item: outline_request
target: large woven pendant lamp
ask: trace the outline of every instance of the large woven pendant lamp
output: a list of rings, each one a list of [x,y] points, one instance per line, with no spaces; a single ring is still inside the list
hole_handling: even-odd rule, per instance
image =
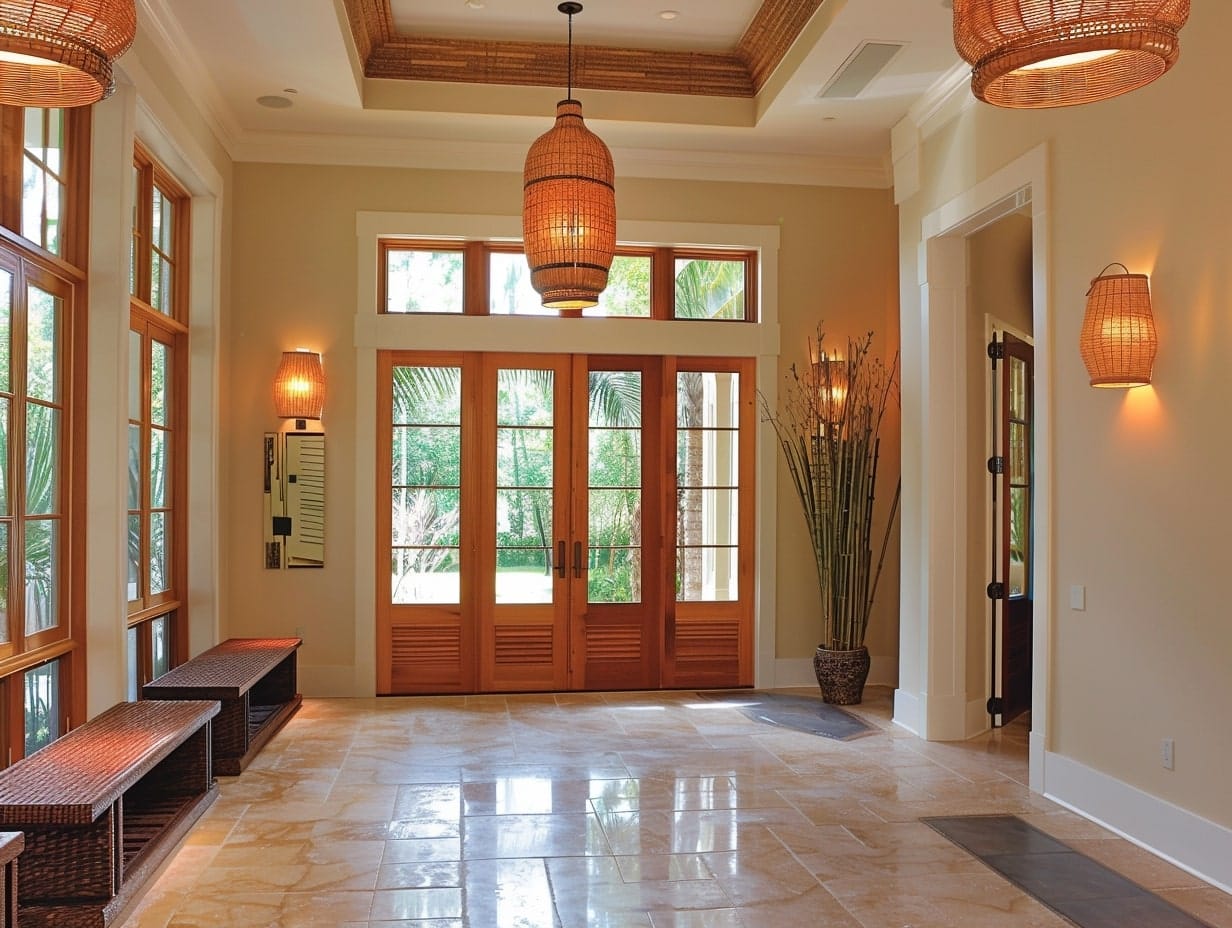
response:
[[[1047,108],[1087,103],[1110,98],[1148,84],[1169,70],[1179,57],[1179,32],[1191,12],[1189,0],[953,0],[953,28],[956,50],[972,67],[972,93],[980,100],[1008,108]]]
[[[0,104],[20,106],[57,108],[90,105],[109,95],[114,89],[112,62],[130,48],[136,34],[135,0],[0,0]]]
[[[557,104],[556,124],[532,144],[525,159],[524,180],[523,229],[524,247],[534,289],[541,295],[544,306],[572,315],[597,304],[599,295],[605,289],[616,246],[616,224],[613,161],[606,144],[584,126],[580,102],[572,98],[572,17],[583,9],[580,3],[564,2],[557,9],[569,16],[568,96]]]
[[[1093,387],[1126,388],[1149,384],[1158,344],[1147,274],[1130,274],[1123,264],[1111,264],[1091,282],[1080,338],[1080,351]],[[1109,274],[1108,271],[1117,267],[1125,272]]]

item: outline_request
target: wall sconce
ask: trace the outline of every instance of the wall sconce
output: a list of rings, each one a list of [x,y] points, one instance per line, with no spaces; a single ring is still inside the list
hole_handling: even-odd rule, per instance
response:
[[[284,419],[321,420],[325,396],[325,378],[320,354],[303,349],[284,353],[274,381],[274,400],[278,417]]]
[[[1107,266],[1090,284],[1080,339],[1080,351],[1093,387],[1128,388],[1150,384],[1157,347],[1157,338],[1147,274],[1130,274],[1124,265],[1116,263]],[[1126,273],[1108,274],[1108,269],[1120,267]]]

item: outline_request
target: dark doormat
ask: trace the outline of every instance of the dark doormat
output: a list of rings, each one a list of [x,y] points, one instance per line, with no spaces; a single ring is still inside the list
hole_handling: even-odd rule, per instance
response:
[[[870,732],[872,727],[857,717],[838,707],[823,702],[820,697],[761,692],[714,691],[697,693],[704,700],[730,703],[732,707],[737,708],[748,718],[768,724],[813,734],[835,740],[847,740]]]
[[[1209,928],[1209,924],[1194,917],[1100,863],[1080,853],[1015,816],[925,817],[922,821],[1064,918],[1083,928]]]

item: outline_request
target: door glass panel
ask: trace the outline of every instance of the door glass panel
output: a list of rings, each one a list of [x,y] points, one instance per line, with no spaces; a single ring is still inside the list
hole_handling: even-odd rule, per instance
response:
[[[31,669],[24,674],[24,752],[27,757],[56,739],[61,735],[61,720],[59,673],[59,660]]]
[[[1010,487],[1010,550],[1009,573],[1009,595],[1013,597],[1029,595],[1028,579],[1029,575],[1030,537],[1029,510],[1030,490],[1025,487]]]
[[[642,494],[642,374],[637,371],[592,371],[589,376],[588,601],[594,603],[637,602],[642,601],[641,548]]]
[[[9,529],[11,522],[0,522],[0,643],[8,643],[10,638],[8,618],[9,610]]]
[[[59,583],[58,533],[58,523],[50,520],[27,520],[25,524],[25,602],[26,616],[25,631],[27,635],[32,635],[59,625],[57,592]]]
[[[1023,359],[1016,357],[1010,357],[1009,414],[1011,418],[1022,420],[1027,419],[1028,392],[1027,387],[1027,365]]]
[[[553,453],[554,371],[531,369],[502,369],[497,372],[496,597],[497,603],[549,603],[553,601],[552,549],[553,541],[553,501],[555,481]]]
[[[59,398],[58,342],[59,334],[58,321],[60,302],[56,297],[34,286],[28,288],[27,379],[27,396],[50,402],[57,402]]]
[[[451,367],[398,367],[393,372],[393,423],[391,473],[392,482],[391,565],[392,603],[460,603],[460,552],[461,368]]]
[[[11,356],[11,328],[13,293],[13,277],[9,271],[0,268],[0,391],[7,392],[11,391],[10,380]]]
[[[739,374],[724,372],[679,372],[677,379],[677,500],[676,517],[677,537],[676,592],[678,601],[733,601],[737,599],[738,477]]]
[[[1023,422],[1011,421],[1009,425],[1010,437],[1010,483],[1022,485],[1029,482],[1029,454],[1027,425]]]

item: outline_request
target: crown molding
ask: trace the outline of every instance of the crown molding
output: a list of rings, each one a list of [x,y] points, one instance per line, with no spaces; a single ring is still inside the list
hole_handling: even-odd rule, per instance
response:
[[[971,69],[967,63],[959,61],[934,82],[910,107],[905,118],[918,129],[922,137],[928,137],[960,113],[974,105],[976,100],[969,92]]]
[[[236,141],[242,131],[185,32],[170,9],[169,0],[138,0],[139,22],[141,28],[153,31],[153,43],[168,67],[193,101],[201,115],[224,149],[234,157]]]
[[[521,173],[528,144],[429,139],[261,133],[246,133],[238,139],[231,155],[239,162],[381,167]],[[612,153],[618,176],[626,177],[885,189],[892,185],[892,173],[887,159],[789,154],[614,148]]]

